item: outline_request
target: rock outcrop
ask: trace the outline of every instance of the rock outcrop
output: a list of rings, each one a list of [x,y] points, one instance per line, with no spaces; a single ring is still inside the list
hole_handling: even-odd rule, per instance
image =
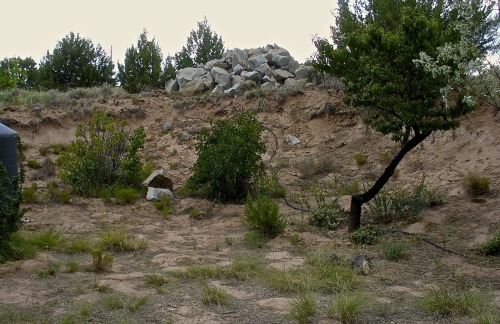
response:
[[[315,72],[313,67],[300,64],[293,58],[287,50],[276,45],[268,45],[264,48],[242,49],[236,48],[224,53],[222,58],[213,60],[192,68],[178,69],[175,80],[167,80],[165,90],[169,93],[176,91],[187,93],[193,93],[205,91],[210,91],[230,96],[236,95],[243,89],[248,89],[244,82],[253,82],[264,90],[269,91],[277,90],[281,87],[300,87],[310,82]],[[305,80],[300,82],[297,80]]]

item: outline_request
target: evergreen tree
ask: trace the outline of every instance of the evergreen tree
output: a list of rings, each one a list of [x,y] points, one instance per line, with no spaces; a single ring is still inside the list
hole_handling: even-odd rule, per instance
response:
[[[224,43],[221,38],[212,30],[205,16],[203,21],[197,23],[199,29],[191,31],[186,44],[180,52],[176,53],[174,58],[176,70],[188,67],[193,67],[199,64],[203,64],[211,60],[221,58],[224,51]]]
[[[489,0],[356,0],[352,6],[348,0],[338,0],[338,11],[335,24],[332,28],[333,45],[324,39],[315,39],[316,50],[313,65],[320,70],[342,78],[346,102],[358,109],[366,124],[385,135],[391,135],[393,140],[401,144],[401,148],[382,174],[366,192],[352,196],[348,231],[352,232],[360,227],[361,207],[375,196],[387,182],[404,156],[429,136],[433,131],[454,129],[459,126],[459,118],[473,110],[473,103],[460,86],[469,72],[471,63],[484,57],[494,44],[500,20],[493,12],[494,2]],[[451,90],[459,91],[457,100],[449,100]]]
[[[80,37],[80,35],[72,32],[60,41],[59,41],[52,53],[48,52],[41,62],[39,69],[39,85],[45,88],[54,88],[62,90],[79,87],[90,87],[97,86],[108,83],[114,84],[113,73],[114,65],[109,57],[100,45],[94,46],[93,42],[89,39]]]
[[[147,32],[145,29],[137,41],[137,47],[132,46],[126,50],[124,65],[118,64],[118,79],[122,87],[130,93],[137,93],[141,91],[156,88],[160,88],[163,86],[162,71],[161,65],[163,56],[160,47],[155,41],[155,39],[148,41],[147,36]]]

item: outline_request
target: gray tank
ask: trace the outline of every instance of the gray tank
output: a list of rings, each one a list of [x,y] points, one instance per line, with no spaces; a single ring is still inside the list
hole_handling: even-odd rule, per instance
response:
[[[18,174],[18,162],[17,139],[17,133],[8,127],[0,123],[0,161],[5,167],[10,178]]]

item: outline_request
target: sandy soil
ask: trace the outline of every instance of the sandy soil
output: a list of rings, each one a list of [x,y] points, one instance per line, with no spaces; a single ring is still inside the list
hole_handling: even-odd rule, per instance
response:
[[[368,308],[360,316],[359,323],[475,323],[473,317],[441,318],[425,313],[418,303],[431,288],[447,287],[455,291],[463,289],[482,291],[498,311],[500,307],[500,262],[498,257],[483,257],[476,250],[498,229],[500,217],[498,206],[500,202],[500,116],[487,107],[481,107],[462,121],[461,127],[453,131],[436,133],[408,155],[400,165],[398,177],[388,184],[388,188],[412,186],[424,176],[428,187],[438,189],[445,194],[445,205],[425,210],[417,222],[382,225],[418,235],[414,237],[387,233],[381,240],[408,243],[408,258],[395,262],[384,259],[380,245],[360,247],[350,242],[345,223],[332,232],[303,225],[306,215],[279,201],[280,211],[291,221],[286,231],[261,249],[248,249],[243,239],[248,230],[241,221],[245,206],[175,196],[173,213],[166,219],[145,198],[130,206],[106,204],[101,200],[73,197],[70,204],[43,202],[24,205],[28,210],[26,217],[35,221],[24,226],[23,232],[40,231],[50,228],[63,232],[69,240],[78,238],[89,239],[106,229],[123,229],[135,238],[144,240],[148,246],[143,252],[113,253],[114,263],[110,271],[98,273],[79,271],[40,278],[35,272],[51,263],[75,260],[81,265],[90,264],[92,259],[88,253],[72,254],[42,250],[34,259],[0,264],[0,322],[54,323],[64,321],[102,323],[283,323],[292,321],[288,314],[295,295],[275,291],[258,280],[210,279],[205,283],[227,292],[233,299],[229,305],[220,307],[203,304],[200,297],[203,284],[196,280],[173,281],[164,294],[144,284],[144,275],[155,273],[167,276],[174,270],[183,270],[194,265],[226,266],[241,254],[257,257],[265,264],[278,269],[302,269],[309,254],[319,252],[338,255],[347,265],[355,255],[367,255],[373,262],[372,273],[361,277],[361,290],[369,299]],[[255,115],[269,130],[263,134],[268,150],[263,159],[276,171],[290,198],[299,194],[306,183],[317,180],[350,183],[357,178],[362,185],[380,174],[386,165],[380,154],[397,146],[391,140],[366,128],[350,108],[345,106],[337,90],[317,88],[288,97],[284,103],[278,103],[272,93],[267,96],[267,105]],[[172,173],[175,188],[181,187],[191,174],[190,168],[196,159],[193,139],[182,141],[177,138],[182,133],[194,134],[213,119],[224,118],[254,106],[256,99],[237,98],[233,99],[205,96],[193,97],[169,96],[161,91],[142,95],[138,106],[129,99],[111,99],[104,103],[83,100],[80,109],[42,109],[42,118],[36,118],[28,108],[11,108],[0,111],[0,120],[18,132],[27,146],[26,158],[43,162],[39,147],[55,144],[68,144],[73,139],[77,123],[88,121],[91,109],[102,109],[115,116],[125,117],[130,127],[145,126],[147,139],[142,155],[143,159]],[[469,172],[478,172],[491,178],[491,193],[475,200],[464,191],[463,180]],[[335,163],[336,171],[307,179],[300,171],[300,163],[308,158],[327,159]],[[111,309],[104,306],[106,297],[113,294],[127,298],[148,296],[145,305],[136,312],[126,308]],[[338,321],[327,317],[326,306],[334,295],[320,292],[314,294],[319,307],[314,323],[329,323]],[[27,168],[26,188],[36,181],[41,194],[49,181],[58,180],[57,176],[43,178],[34,170]],[[353,157],[357,152],[369,155],[367,164],[357,166]],[[189,211],[193,206],[207,213],[203,219],[191,219]],[[419,238],[424,238],[463,255],[457,256],[436,248]],[[298,137],[302,143],[292,146],[284,142],[285,133]],[[309,115],[330,106],[330,114],[309,120]],[[76,310],[90,304],[90,314],[84,316]],[[164,122],[173,122],[174,130],[163,133]],[[370,213],[364,212],[362,223],[370,221]],[[341,199],[348,209],[348,196]],[[97,286],[108,287],[101,293]]]

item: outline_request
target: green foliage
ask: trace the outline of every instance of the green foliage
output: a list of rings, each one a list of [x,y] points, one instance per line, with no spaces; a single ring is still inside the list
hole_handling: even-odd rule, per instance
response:
[[[484,296],[478,292],[462,291],[456,293],[452,292],[445,288],[437,289],[431,291],[424,296],[421,302],[421,306],[428,312],[434,315],[437,315],[445,317],[454,317],[474,314],[486,308],[487,302]]]
[[[471,195],[476,196],[478,196],[489,193],[489,188],[491,181],[488,177],[483,176],[477,173],[471,173],[466,176],[465,181],[465,185],[466,189]]]
[[[100,247],[99,249],[95,249],[91,251],[92,261],[92,263],[88,269],[88,271],[95,272],[99,272],[109,270],[112,266],[114,260],[112,255],[103,251]]]
[[[286,220],[279,212],[277,204],[273,202],[270,198],[266,196],[258,195],[255,203],[249,195],[245,207],[245,222],[262,235],[266,237],[273,238],[282,233],[286,226]]]
[[[142,250],[146,248],[146,242],[141,240],[137,240],[129,236],[122,228],[118,230],[108,230],[104,232],[100,235],[99,247],[104,250],[110,251],[121,252],[131,252],[139,250]]]
[[[153,205],[159,210],[160,210],[163,217],[166,218],[169,216],[172,210],[172,198],[168,196],[164,196],[160,201],[157,201],[153,202]]]
[[[221,58],[224,51],[224,44],[221,37],[220,37],[212,30],[205,16],[203,21],[197,23],[199,29],[191,31],[186,44],[180,52],[176,53],[174,57],[176,70],[189,67],[194,67],[199,64],[204,64],[211,60]]]
[[[361,153],[356,153],[354,157],[355,161],[358,166],[361,166],[367,163],[368,157],[368,155]]]
[[[327,313],[329,318],[334,318],[337,316],[340,320],[341,323],[355,323],[359,317],[367,307],[367,301],[365,297],[359,293],[347,292],[342,292],[335,297],[329,304],[327,309]]]
[[[138,151],[144,146],[145,136],[143,127],[136,128],[131,134],[125,130],[125,120],[113,120],[104,113],[100,112],[93,115],[88,125],[79,124],[76,134],[77,139],[72,143],[67,152],[64,152],[61,164],[61,178],[73,186],[74,191],[79,195],[96,196],[102,188],[117,186],[138,186],[142,180],[139,177],[143,168],[138,156]]]
[[[23,59],[19,57],[14,57],[10,58],[4,58],[0,63],[0,90],[7,90],[16,88],[19,89],[32,89],[37,87],[37,73],[36,62],[30,57]]]
[[[484,255],[493,256],[499,256],[500,254],[500,231],[496,231],[494,235],[486,242],[480,246],[480,250]]]
[[[11,177],[8,175],[7,170],[3,163],[0,160],[0,263],[4,259],[8,259],[8,249],[4,250],[5,245],[10,239],[12,234],[18,230],[20,225],[20,220],[26,211],[20,208],[20,205],[23,200],[22,185],[25,179],[24,170],[22,163],[19,163],[18,172],[18,176]],[[17,138],[18,156],[21,151],[21,142],[18,136]],[[6,254],[6,257],[1,256]]]
[[[208,305],[224,306],[229,304],[231,300],[230,295],[228,294],[224,291],[216,287],[213,287],[205,284],[203,287],[202,291],[202,295],[201,299],[203,304]]]
[[[305,324],[312,323],[312,318],[316,315],[317,311],[317,305],[316,301],[311,293],[303,293],[298,296],[298,298],[291,303],[290,318],[301,324]]]
[[[313,186],[311,189],[316,202],[316,207],[310,207],[310,222],[311,224],[319,227],[323,227],[327,229],[332,230],[338,227],[343,216],[343,212],[340,205],[337,197],[331,198],[327,198],[326,190],[320,186]]]
[[[149,41],[147,37],[147,32],[145,29],[137,41],[137,47],[132,46],[126,50],[124,65],[118,64],[118,72],[117,77],[120,82],[122,88],[131,93],[136,93],[157,88],[161,88],[165,85],[162,81],[162,70],[161,66],[163,58],[161,50],[155,39]]]
[[[475,67],[475,73],[470,74],[466,86],[470,92],[478,99],[496,109],[497,111],[500,110],[500,67],[498,59],[496,63],[476,61],[477,65]]]
[[[378,238],[378,228],[373,225],[367,225],[351,233],[350,236],[352,241],[357,244],[368,245],[372,245],[376,243]]]
[[[196,150],[198,155],[198,159],[193,167],[193,174],[189,179],[186,186],[192,190],[199,190],[203,194],[212,199],[219,199],[223,201],[235,199],[241,199],[253,191],[253,181],[259,178],[263,173],[263,166],[260,154],[265,153],[265,145],[261,138],[262,129],[259,123],[249,110],[228,120],[221,120],[212,125],[211,129],[202,131],[197,136]]]
[[[244,234],[244,242],[245,246],[249,249],[261,249],[265,247],[266,245],[266,237],[261,234],[260,232],[256,231],[250,231],[250,232]]]
[[[136,189],[132,188],[119,188],[115,189],[114,194],[116,198],[118,203],[123,204],[134,204],[139,198],[139,193]]]
[[[39,163],[35,160],[33,159],[31,159],[27,161],[27,166],[33,169],[40,169],[42,167],[40,163]]]
[[[40,86],[47,89],[54,89],[65,90],[80,87],[92,87],[104,84],[109,83],[114,85],[113,73],[114,65],[111,59],[102,48],[101,45],[94,46],[93,42],[87,38],[83,38],[78,34],[72,32],[60,40],[57,44],[52,53],[47,53],[40,63],[38,76]]]
[[[395,261],[406,258],[407,256],[407,246],[404,244],[396,242],[390,242],[392,243],[387,243],[382,246],[382,251],[384,255],[384,257],[388,260]]]
[[[33,182],[31,186],[31,187],[22,189],[22,197],[23,202],[28,203],[33,203],[37,201],[37,193],[38,187],[36,182]]]
[[[402,188],[397,188],[391,191],[380,191],[368,205],[371,213],[375,220],[381,222],[386,223],[401,220],[408,220],[413,221],[417,219],[424,208],[431,206],[442,205],[444,201],[443,194],[437,190],[428,188],[423,179],[422,181],[416,184],[412,190],[406,190]]]

